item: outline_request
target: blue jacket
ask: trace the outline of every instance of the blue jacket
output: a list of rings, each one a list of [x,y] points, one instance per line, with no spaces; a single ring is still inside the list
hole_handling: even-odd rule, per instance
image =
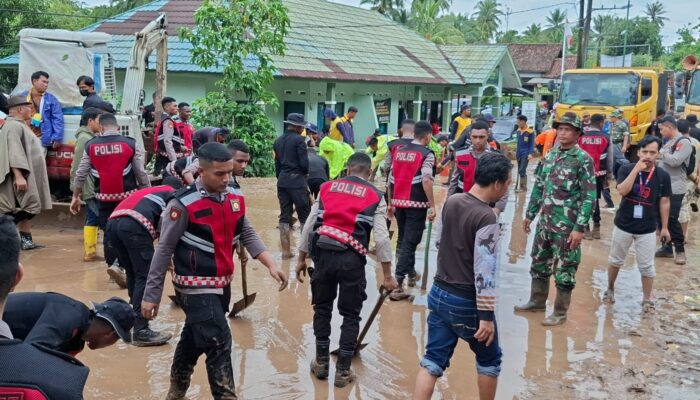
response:
[[[535,135],[533,131],[529,128],[525,131],[521,131],[517,129],[513,131],[512,136],[515,136],[517,139],[516,157],[525,157],[534,153],[534,147]]]
[[[64,131],[64,118],[62,109],[60,103],[56,97],[49,92],[45,92],[43,99],[43,106],[41,130],[42,134],[41,140],[43,147],[50,147],[52,142],[62,143]],[[28,91],[21,92],[21,96],[28,96]]]

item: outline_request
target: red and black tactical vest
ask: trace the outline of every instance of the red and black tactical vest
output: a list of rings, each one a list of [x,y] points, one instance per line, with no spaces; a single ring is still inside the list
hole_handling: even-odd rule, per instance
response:
[[[131,217],[142,225],[155,240],[158,235],[157,231],[160,221],[161,215],[174,191],[173,187],[166,185],[141,189],[132,194],[118,205],[108,219],[112,219],[124,216]]]
[[[374,214],[384,194],[371,184],[361,178],[353,176],[343,178],[324,183],[321,187],[319,193],[319,212],[314,227],[317,234],[330,237],[348,246],[362,255],[366,255],[371,231],[373,227]]]
[[[425,158],[433,152],[425,146],[411,143],[396,149],[392,157],[392,172],[389,180],[391,189],[391,194],[392,206],[399,208],[429,208],[430,206],[427,196],[422,185],[422,175],[421,168]]]
[[[172,125],[173,131],[172,143],[175,153],[178,153],[178,159],[180,156],[181,148],[184,144],[184,138],[183,134],[179,131],[177,123],[169,116],[165,118],[161,118],[161,121],[158,123],[154,132],[154,139],[155,143],[154,147],[156,152],[165,154],[166,150],[164,139],[162,133],[164,124],[168,124]]]
[[[174,257],[175,272],[172,283],[179,288],[223,288],[231,282],[234,270],[233,256],[234,246],[242,231],[245,213],[245,203],[243,194],[239,189],[229,186],[226,193],[222,193],[219,198],[210,197],[204,189],[198,190],[194,184],[175,192],[174,196],[183,204],[188,217],[188,224],[185,232],[176,246]],[[165,217],[176,218],[177,214]]]
[[[135,174],[132,168],[132,162],[136,152],[136,142],[134,138],[118,135],[95,136],[86,143],[85,150],[90,158],[92,167],[91,171],[94,181],[96,199],[103,202],[118,202],[126,198],[138,188]]]
[[[463,147],[455,152],[455,159],[454,157],[456,168],[455,173],[457,173],[459,178],[458,183],[458,188],[454,193],[461,193],[468,192],[472,187],[474,183],[475,173],[476,167],[479,159],[474,156],[470,147]],[[484,153],[494,152],[489,147],[486,147]]]
[[[607,161],[607,152],[609,144],[609,138],[599,131],[591,129],[586,131],[585,134],[581,135],[578,141],[579,146],[590,155],[593,160],[595,175],[596,177],[601,176],[605,176],[607,173],[607,167],[605,164]],[[601,166],[605,166],[605,168],[601,168]]]
[[[398,149],[412,143],[413,139],[403,138],[398,138],[398,139],[387,142],[387,145],[388,149],[392,156],[392,160],[395,153]]]

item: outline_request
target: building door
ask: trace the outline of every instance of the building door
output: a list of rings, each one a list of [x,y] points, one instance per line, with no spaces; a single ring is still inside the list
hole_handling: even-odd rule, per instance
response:
[[[283,118],[286,120],[287,116],[291,113],[296,113],[304,115],[305,113],[305,103],[303,102],[289,101],[285,101],[284,104],[284,114]]]

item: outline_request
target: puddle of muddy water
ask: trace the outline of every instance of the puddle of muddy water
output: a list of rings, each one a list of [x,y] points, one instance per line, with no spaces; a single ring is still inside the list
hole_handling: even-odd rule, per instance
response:
[[[641,318],[639,271],[628,266],[620,273],[616,290],[617,302],[613,305],[602,305],[600,300],[606,284],[606,267],[613,214],[603,212],[603,240],[583,242],[583,262],[579,270],[568,322],[563,327],[545,328],[540,325],[544,313],[514,314],[513,306],[528,299],[530,285],[529,258],[532,238],[519,230],[527,201],[525,194],[512,194],[507,210],[500,218],[502,224],[497,319],[504,356],[497,398],[641,398],[625,391],[624,383],[597,377],[598,370],[620,370],[628,367],[658,369],[658,332],[653,331],[654,318]],[[233,361],[236,384],[243,399],[404,399],[410,396],[427,337],[425,293],[414,289],[415,303],[386,301],[365,340],[369,345],[353,364],[358,376],[358,382],[343,389],[334,388],[331,381],[318,381],[309,374],[309,363],[315,354],[309,284],[292,280],[289,288],[280,294],[262,264],[251,260],[248,264],[248,291],[257,294],[255,303],[230,322],[233,338]],[[123,343],[98,351],[85,350],[79,357],[91,370],[85,393],[86,399],[162,399],[168,389],[170,364],[177,339],[184,322],[184,313],[165,298],[153,328],[172,332],[176,337],[166,346],[154,348],[136,348]],[[34,236],[47,249],[21,254],[26,276],[18,291],[59,291],[83,301],[101,301],[115,295],[127,298],[126,292],[109,283],[103,264],[82,262],[82,231],[70,227],[80,227],[80,220],[62,215],[60,222],[47,215],[40,220]],[[249,218],[285,272],[292,274],[294,264],[280,259],[277,225],[278,206],[273,179],[245,179],[242,184],[247,197]],[[466,344],[460,343],[445,376],[437,382],[435,399],[478,399],[474,357]],[[657,287],[668,292],[689,276],[682,269],[662,260],[657,267]],[[368,297],[362,313],[364,321],[377,299],[377,288],[382,279],[380,269],[372,259],[367,265]],[[210,395],[202,356],[195,370],[188,399],[209,399]],[[341,319],[336,313],[334,317],[332,343],[337,344]],[[432,243],[429,248],[430,276],[435,272],[436,251]],[[240,275],[236,274],[232,301],[241,298]],[[681,389],[673,393],[680,399],[698,398],[696,393]],[[425,248],[422,244],[417,251],[416,266],[422,270]],[[440,199],[444,198],[447,188],[435,186]],[[696,250],[689,250],[689,260],[698,260]],[[642,332],[644,336],[629,336],[631,330]],[[698,238],[697,222],[692,230]],[[299,229],[293,233],[298,243]],[[165,294],[174,293],[169,285]]]

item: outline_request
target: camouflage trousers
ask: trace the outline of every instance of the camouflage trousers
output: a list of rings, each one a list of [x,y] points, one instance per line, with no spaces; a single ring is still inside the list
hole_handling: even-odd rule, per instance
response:
[[[557,288],[569,290],[574,288],[576,283],[575,276],[576,272],[581,260],[581,251],[580,246],[574,250],[570,250],[568,241],[569,233],[556,233],[543,229],[538,225],[535,235],[532,252],[531,251],[532,262],[530,273],[533,278],[548,279],[554,272],[555,283]]]

